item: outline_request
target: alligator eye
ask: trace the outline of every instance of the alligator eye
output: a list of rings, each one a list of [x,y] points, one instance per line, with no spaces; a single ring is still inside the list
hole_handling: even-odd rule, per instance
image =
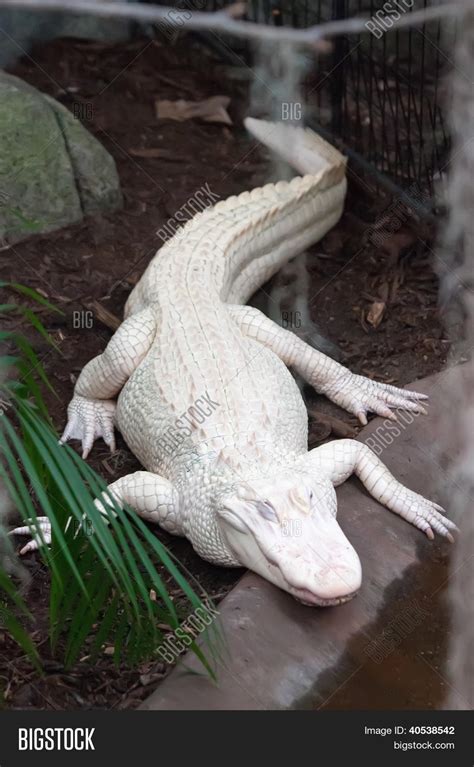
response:
[[[258,501],[256,505],[259,512],[266,520],[274,522],[278,521],[276,513],[273,507],[270,502],[264,501]]]

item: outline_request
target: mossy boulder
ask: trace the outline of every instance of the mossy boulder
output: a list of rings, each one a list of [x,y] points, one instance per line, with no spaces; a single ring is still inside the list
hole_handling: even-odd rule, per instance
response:
[[[103,146],[60,104],[14,76],[0,72],[0,101],[2,105],[0,112],[0,242],[4,244],[20,240],[34,233],[48,232],[79,221],[86,215],[112,211],[121,205],[122,200],[115,163]]]

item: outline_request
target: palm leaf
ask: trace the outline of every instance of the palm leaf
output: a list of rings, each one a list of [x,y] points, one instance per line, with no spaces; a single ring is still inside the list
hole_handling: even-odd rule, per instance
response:
[[[111,497],[110,506],[104,502],[105,514],[101,513],[93,501],[106,491],[106,484],[70,447],[60,445],[49,421],[41,392],[41,385],[50,385],[40,362],[26,339],[13,333],[3,333],[1,339],[16,345],[20,356],[0,355],[0,365],[17,368],[17,377],[0,383],[0,396],[8,396],[11,405],[0,420],[0,473],[13,502],[26,523],[33,527],[39,513],[48,516],[52,527],[52,544],[50,549],[42,547],[41,554],[51,576],[50,605],[50,636],[53,649],[61,652],[67,665],[74,663],[85,648],[94,658],[106,643],[113,645],[115,663],[125,661],[135,664],[154,655],[163,638],[157,624],[167,624],[172,630],[180,626],[180,616],[159,571],[160,566],[165,568],[182,591],[186,601],[185,614],[202,605],[203,590],[193,587],[180,566],[142,520],[131,509],[119,507]],[[40,320],[26,307],[13,307],[28,320],[43,338],[50,338]],[[51,305],[42,297],[24,286],[9,285],[17,291],[51,309]],[[193,649],[209,673],[214,675],[206,653],[195,644]],[[10,620],[9,629],[23,643],[28,637],[19,624]],[[206,646],[214,657],[214,642],[209,640]],[[151,589],[159,596],[157,600],[150,598]],[[84,530],[93,530],[93,535],[84,534]],[[4,309],[11,311],[12,305],[5,304]],[[1,578],[0,590],[5,591]]]
[[[30,636],[19,619],[18,614],[25,620],[33,620],[17,587],[13,582],[10,576],[0,568],[0,627],[5,628],[38,670],[40,669],[38,653],[34,644]],[[0,534],[4,536],[3,529]]]

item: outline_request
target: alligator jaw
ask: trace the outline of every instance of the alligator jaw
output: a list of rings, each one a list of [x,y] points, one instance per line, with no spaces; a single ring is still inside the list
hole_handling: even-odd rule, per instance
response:
[[[289,592],[294,596],[297,601],[306,606],[315,607],[327,607],[341,605],[353,599],[357,595],[358,591],[355,591],[347,595],[335,598],[330,598],[326,599],[318,597],[308,590],[304,589],[292,589],[289,586]]]

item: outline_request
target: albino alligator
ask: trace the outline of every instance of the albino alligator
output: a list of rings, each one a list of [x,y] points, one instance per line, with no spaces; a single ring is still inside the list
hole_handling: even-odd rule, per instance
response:
[[[248,118],[247,129],[305,176],[258,188],[223,201],[194,218],[157,253],[127,301],[124,320],[103,353],[88,363],[77,380],[62,440],[81,439],[85,458],[99,436],[114,450],[114,424],[118,427],[130,448],[146,469],[112,482],[108,489],[119,502],[126,502],[145,519],[157,523],[173,534],[186,536],[202,558],[220,566],[247,566],[305,603],[319,606],[344,602],[356,593],[362,581],[359,557],[337,524],[335,487],[355,472],[373,497],[433,538],[433,530],[451,539],[455,525],[441,514],[442,508],[402,486],[364,443],[346,439],[334,441],[307,452],[307,415],[300,392],[287,367],[292,367],[313,387],[366,423],[368,410],[391,419],[394,407],[422,413],[425,396],[355,375],[251,307],[241,305],[286,262],[325,235],[341,216],[346,188],[344,156],[311,131]],[[46,518],[41,526],[47,540],[51,536]],[[37,547],[34,539],[23,550]]]

